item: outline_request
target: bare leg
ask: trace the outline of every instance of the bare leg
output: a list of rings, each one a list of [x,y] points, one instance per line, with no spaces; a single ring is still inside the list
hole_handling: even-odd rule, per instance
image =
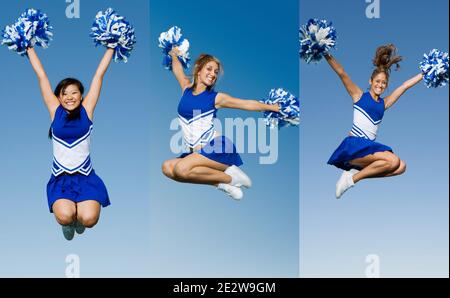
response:
[[[364,179],[382,177],[387,177],[402,174],[405,170],[405,166],[403,162],[403,169],[402,164],[400,159],[394,154],[388,151],[380,152],[360,158],[351,161],[351,164],[363,168],[362,170],[353,176],[353,181],[356,183]]]
[[[97,223],[100,216],[100,212],[101,208],[100,204],[96,201],[90,200],[86,201],[85,201],[78,203],[77,204],[77,218],[80,223],[84,226],[88,228],[90,228],[94,227]]]
[[[222,164],[211,160],[197,153],[193,153],[182,159],[176,163],[173,169],[174,179],[180,182],[199,184],[218,185],[219,183],[223,183],[227,184],[231,183],[232,178],[223,172],[228,168],[228,165]]]
[[[386,177],[390,177],[404,174],[406,171],[406,164],[402,159],[400,162],[400,165],[398,169],[392,173],[386,176]]]
[[[73,201],[65,199],[59,199],[53,204],[52,208],[57,222],[61,225],[66,226],[72,224],[76,219],[76,214],[77,210],[76,205]]]
[[[171,179],[175,180],[175,176],[174,171],[175,166],[178,162],[182,160],[182,158],[175,158],[177,159],[172,159],[164,161],[162,167],[162,171],[165,176]]]

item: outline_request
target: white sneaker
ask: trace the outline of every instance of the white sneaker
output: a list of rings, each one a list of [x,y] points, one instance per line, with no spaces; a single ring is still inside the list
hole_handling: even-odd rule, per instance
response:
[[[238,187],[230,185],[230,184],[221,183],[216,187],[220,190],[223,191],[235,200],[240,200],[243,198],[243,194],[242,190]]]
[[[63,234],[66,240],[71,241],[74,237],[75,231],[75,227],[73,223],[69,225],[63,225],[62,228]]]
[[[75,230],[77,234],[82,234],[85,230],[86,229],[85,226],[81,225],[83,224],[81,223],[77,220],[76,222],[75,220]]]
[[[336,184],[336,191],[335,195],[338,200],[347,190],[355,185],[355,184],[352,178],[355,173],[356,170],[351,170],[349,171],[344,171]]]
[[[250,178],[238,167],[234,165],[229,167],[225,170],[225,174],[231,176],[232,180],[230,184],[237,187],[242,187],[249,188],[252,186],[252,182]]]

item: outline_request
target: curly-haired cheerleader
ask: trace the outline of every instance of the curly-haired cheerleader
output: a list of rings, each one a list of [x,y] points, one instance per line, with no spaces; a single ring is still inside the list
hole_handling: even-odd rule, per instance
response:
[[[390,94],[383,98],[382,96],[388,86],[391,66],[396,65],[398,69],[402,57],[398,56],[394,44],[380,46],[377,50],[373,63],[375,67],[369,80],[370,88],[366,93],[355,84],[334,57],[327,52],[324,56],[331,67],[339,76],[353,101],[354,113],[353,126],[349,134],[331,156],[328,163],[344,170],[336,185],[336,197],[340,198],[344,192],[363,179],[382,177],[389,177],[404,174],[407,165],[388,146],[375,142],[377,135],[377,131],[386,110],[393,106],[406,91],[421,81],[423,77],[422,73],[418,74],[406,81]]]

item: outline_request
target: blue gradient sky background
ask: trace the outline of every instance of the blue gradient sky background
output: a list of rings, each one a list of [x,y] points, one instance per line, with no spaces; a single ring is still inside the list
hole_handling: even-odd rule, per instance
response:
[[[191,44],[190,54],[194,60],[203,51],[217,56],[223,62],[225,72],[215,89],[242,98],[259,99],[267,96],[271,88],[283,87],[298,95],[298,62],[297,53],[298,1],[242,1],[238,4],[234,1],[214,2],[202,0],[193,2],[177,1],[150,1],[151,34],[151,79],[153,100],[151,126],[149,132],[151,136],[151,177],[150,224],[151,236],[152,274],[167,276],[268,276],[291,277],[298,276],[298,128],[283,129],[279,133],[279,157],[277,163],[272,165],[259,165],[258,160],[259,154],[241,154],[244,161],[243,169],[253,178],[254,187],[246,192],[242,202],[234,202],[212,187],[182,184],[171,181],[160,174],[159,166],[162,160],[174,157],[169,148],[169,141],[174,132],[169,130],[169,122],[177,116],[177,107],[181,92],[178,84],[172,74],[162,67],[162,55],[157,45],[159,34],[177,24]],[[259,117],[261,113],[255,113],[232,110],[220,110],[217,116],[222,120],[226,117]]]
[[[37,7],[47,13],[54,28],[54,40],[48,50],[37,50],[53,86],[64,77],[73,76],[79,78],[88,87],[93,74],[104,52],[103,48],[96,48],[88,35],[96,12],[111,6],[135,25],[138,43],[127,64],[112,64],[105,78],[101,97],[96,110],[91,152],[96,172],[107,185],[112,205],[103,210],[99,224],[92,230],[70,242],[65,240],[52,215],[47,212],[46,185],[50,175],[52,152],[51,142],[46,137],[50,123],[48,113],[42,101],[37,81],[27,59],[9,51],[4,47],[0,48],[2,116],[0,120],[4,139],[0,148],[3,170],[0,186],[1,201],[0,216],[2,227],[9,227],[2,234],[0,253],[0,276],[47,276],[64,277],[66,254],[78,254],[81,262],[81,276],[146,276],[149,270],[147,265],[150,237],[148,225],[150,194],[147,185],[150,178],[148,171],[149,157],[148,134],[149,118],[147,109],[150,91],[149,76],[149,47],[147,42],[149,34],[148,1],[135,1],[137,5],[130,5],[123,1],[81,1],[81,19],[67,19],[65,15],[66,1],[4,1],[0,3],[0,22],[2,27],[13,22],[26,7]]]
[[[88,35],[95,13],[110,6],[129,19],[136,28],[138,42],[128,64],[112,64],[106,76],[101,98],[96,111],[92,151],[94,167],[108,187],[112,205],[102,211],[100,223],[92,230],[70,242],[64,240],[59,227],[47,209],[45,186],[50,176],[51,158],[51,143],[46,137],[50,122],[39,92],[37,81],[27,60],[2,47],[0,51],[2,116],[0,120],[4,140],[0,147],[3,171],[0,181],[0,220],[4,228],[0,248],[0,276],[45,276],[64,277],[66,255],[79,254],[81,263],[81,276],[298,276],[298,174],[298,128],[280,130],[279,159],[275,165],[258,165],[258,154],[244,154],[244,170],[253,178],[254,186],[242,202],[235,202],[211,187],[178,184],[167,179],[159,172],[162,160],[173,157],[168,142],[174,132],[169,130],[169,123],[175,116],[180,92],[176,81],[161,65],[162,56],[156,42],[159,34],[173,25],[179,25],[192,43],[191,53],[194,58],[204,51],[217,55],[225,64],[225,74],[217,88],[242,98],[264,98],[272,87],[283,87],[298,95],[298,65],[297,52],[298,6],[297,1],[284,1],[273,4],[250,1],[240,6],[199,1],[194,3],[135,0],[131,6],[127,1],[111,0],[81,1],[81,19],[67,19],[64,12],[67,4],[62,0],[47,1],[4,1],[0,3],[0,27],[13,22],[26,7],[37,7],[47,13],[54,28],[54,40],[48,50],[39,49],[38,53],[54,86],[61,78],[74,75],[88,85],[103,52],[102,48],[95,48]],[[218,117],[259,117],[258,113],[221,111]]]
[[[366,255],[378,254],[380,258],[380,272],[383,277],[404,276],[448,276],[449,269],[448,166],[449,148],[448,87],[430,90],[420,83],[404,95],[397,104],[386,113],[377,140],[391,146],[408,165],[407,173],[403,176],[387,179],[363,181],[344,195],[340,202],[334,198],[335,184],[341,172],[325,163],[352,126],[352,102],[338,78],[325,61],[316,66],[301,62],[300,80],[301,96],[303,100],[301,135],[300,236],[301,269],[300,275],[304,277],[325,276],[345,276],[364,277]],[[338,32],[338,50],[334,52],[335,57],[341,62],[355,83],[365,90],[372,68],[371,62],[377,46],[390,42],[395,43],[404,59],[401,70],[392,73],[389,91],[417,73],[422,54],[435,47],[448,52],[448,0],[414,1],[391,1],[381,0],[381,18],[377,20],[367,19],[365,15],[366,1],[354,0],[341,1],[323,0],[319,6],[315,0],[301,0],[300,5],[300,23],[304,24],[311,17],[325,18],[332,21]]]

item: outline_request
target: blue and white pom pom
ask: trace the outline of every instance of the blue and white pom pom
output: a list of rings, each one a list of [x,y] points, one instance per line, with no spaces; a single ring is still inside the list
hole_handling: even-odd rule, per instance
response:
[[[159,47],[162,48],[164,55],[163,64],[166,69],[171,70],[172,68],[172,57],[168,54],[174,47],[178,47],[179,53],[178,58],[182,65],[185,70],[190,66],[190,61],[191,59],[189,53],[189,41],[182,36],[180,27],[175,26],[171,28],[166,32],[161,32],[159,39]]]
[[[7,26],[3,31],[1,44],[8,46],[9,49],[16,52],[22,56],[27,56],[26,50],[31,47],[40,46],[44,48],[48,48],[50,40],[52,40],[53,34],[50,30],[54,29],[50,26],[47,15],[36,9],[31,8],[23,12],[14,24]]]
[[[277,104],[281,107],[279,112],[272,112],[268,111],[264,112],[265,121],[266,125],[272,128],[276,127],[280,128],[284,126],[295,126],[299,125],[300,120],[299,119],[300,112],[299,105],[299,99],[295,96],[287,91],[281,88],[272,89],[269,94],[269,98],[263,101],[266,104]]]
[[[449,81],[449,57],[448,53],[442,52],[436,49],[432,49],[428,54],[424,54],[423,60],[420,64],[420,68],[423,74],[423,79],[428,88],[435,88],[447,85]]]
[[[327,53],[336,46],[337,33],[331,22],[329,23],[325,20],[314,19],[310,19],[307,24],[302,26],[299,31],[300,39],[300,58],[304,59],[307,63],[314,62],[318,62],[323,58],[323,54]]]
[[[117,14],[112,8],[108,8],[107,10],[98,12],[92,27],[90,35],[93,39],[96,45],[102,45],[108,48],[115,49],[114,54],[114,61],[119,62],[123,61],[125,63],[127,62],[131,52],[133,49],[136,42],[134,28],[124,17]]]

